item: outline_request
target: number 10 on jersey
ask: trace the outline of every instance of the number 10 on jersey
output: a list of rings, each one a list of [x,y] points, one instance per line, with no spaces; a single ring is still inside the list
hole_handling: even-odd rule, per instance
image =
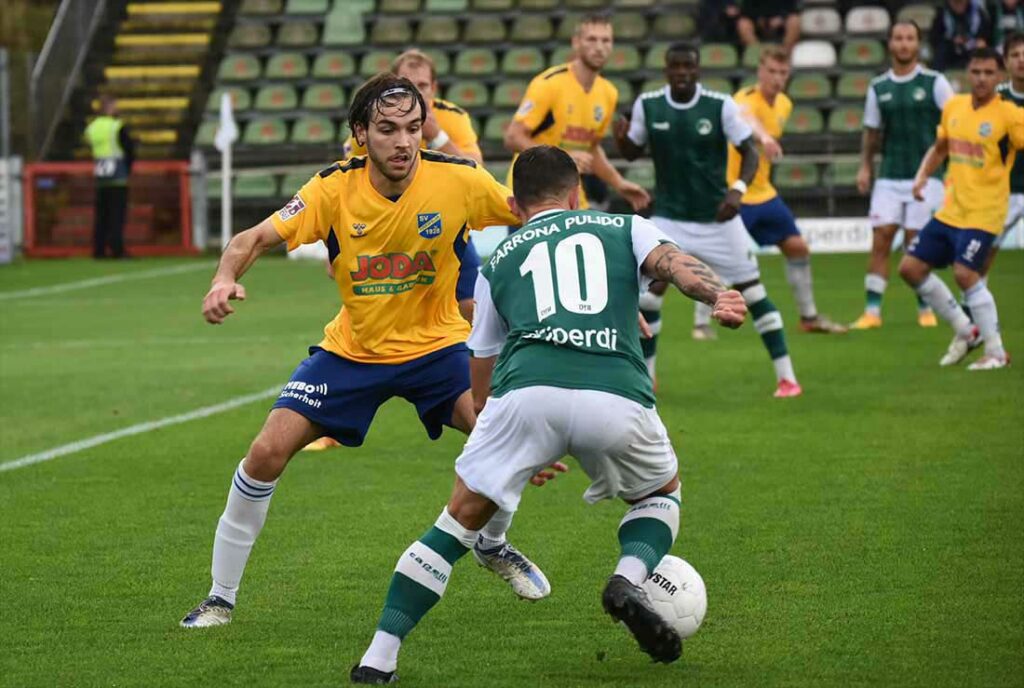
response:
[[[542,321],[556,312],[555,285],[557,281],[558,302],[565,311],[578,314],[596,314],[604,310],[608,302],[607,266],[603,244],[597,236],[587,233],[582,233],[561,240],[555,246],[553,267],[551,257],[550,243],[544,242],[534,245],[521,265],[519,271],[521,276],[532,275],[538,321]]]

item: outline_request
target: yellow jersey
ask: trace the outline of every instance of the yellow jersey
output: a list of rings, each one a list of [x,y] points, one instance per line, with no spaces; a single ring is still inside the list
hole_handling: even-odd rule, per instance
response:
[[[435,98],[432,105],[435,118],[438,124],[449,136],[451,143],[457,147],[464,156],[475,156],[482,157],[477,134],[473,126],[472,119],[466,111],[449,101]],[[344,151],[346,157],[361,155],[366,155],[366,147],[358,144],[354,136],[351,136],[346,144]],[[426,149],[429,142],[424,139],[421,143],[421,148]]]
[[[743,113],[749,113],[758,121],[768,134],[777,140],[781,138],[786,123],[792,112],[793,104],[786,94],[780,92],[775,99],[774,104],[769,104],[757,86],[740,89],[733,97]],[[742,198],[743,204],[760,204],[775,198],[778,194],[771,181],[771,162],[762,152],[757,171],[747,191]],[[735,147],[729,146],[727,178],[730,185],[739,178],[741,156]]]
[[[574,75],[569,63],[550,68],[536,76],[530,83],[513,120],[524,125],[536,143],[556,146],[568,151],[588,151],[604,137],[611,123],[617,103],[618,91],[611,82],[599,75],[589,91],[585,90]],[[581,207],[588,207],[581,188]],[[512,185],[512,170],[510,166],[507,184]]]
[[[274,227],[290,248],[321,241],[325,242],[343,305],[338,315],[325,327],[321,348],[356,362],[396,364],[406,362],[467,339],[470,327],[458,312],[455,289],[468,231],[494,225],[517,225],[521,222],[508,209],[509,190],[472,161],[421,150],[411,185],[396,200],[383,197],[370,183],[367,157],[356,157],[334,164],[313,176],[283,208],[270,217]]]
[[[939,221],[960,229],[978,229],[997,235],[1003,232],[1010,194],[1009,175],[1014,163],[1016,150],[1024,147],[1024,109],[998,95],[975,111],[970,93],[951,97],[944,106],[936,137],[948,140],[949,162],[945,179],[945,197],[943,207],[934,215]]]

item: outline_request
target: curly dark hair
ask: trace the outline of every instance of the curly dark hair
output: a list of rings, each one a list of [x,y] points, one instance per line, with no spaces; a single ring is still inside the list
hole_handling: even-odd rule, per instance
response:
[[[366,130],[375,114],[380,114],[384,108],[398,108],[401,115],[405,115],[413,111],[418,106],[420,110],[420,122],[426,121],[427,108],[422,96],[412,82],[405,78],[387,72],[378,74],[366,81],[355,93],[348,114],[348,122],[350,130],[354,136],[357,124]],[[402,104],[408,99],[409,105]]]

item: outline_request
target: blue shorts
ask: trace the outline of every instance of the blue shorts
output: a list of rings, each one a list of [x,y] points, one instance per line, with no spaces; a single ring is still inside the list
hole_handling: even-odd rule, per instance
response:
[[[317,347],[309,348],[310,356],[298,366],[272,408],[288,408],[323,427],[327,434],[345,446],[356,447],[362,444],[376,411],[385,402],[393,397],[401,397],[414,404],[429,437],[436,440],[441,435],[444,424],[450,426],[456,400],[470,387],[469,368],[469,352],[465,344],[456,344],[402,364],[371,364],[352,361]]]
[[[743,222],[748,232],[758,245],[763,246],[776,245],[791,235],[800,235],[793,214],[780,197],[776,197],[761,204],[741,204],[740,214]]]
[[[954,227],[932,218],[917,235],[907,250],[908,254],[921,260],[935,268],[943,268],[953,263],[959,263],[977,272],[981,271],[996,235],[977,229],[963,229]]]
[[[473,298],[477,279],[481,263],[479,255],[474,246],[471,240],[467,242],[461,257],[461,264],[460,271],[456,287],[456,300],[460,301]]]

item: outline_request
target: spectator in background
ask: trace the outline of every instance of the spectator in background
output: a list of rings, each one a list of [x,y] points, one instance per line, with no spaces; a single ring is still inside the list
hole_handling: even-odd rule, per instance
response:
[[[930,39],[932,50],[932,67],[937,70],[962,69],[967,65],[969,53],[976,48],[988,45],[988,39],[992,33],[992,22],[981,0],[947,0],[945,5],[936,16],[932,25]]]
[[[1024,31],[1024,9],[1020,0],[995,0],[990,6],[989,12],[992,23],[991,43],[997,50],[1002,51],[1004,46],[1005,38],[1012,33]]]
[[[85,128],[84,137],[90,146],[95,165],[94,171],[95,179],[94,242],[93,256],[98,259],[107,257],[108,245],[112,258],[127,258],[124,248],[123,233],[128,194],[128,180],[134,158],[134,145],[127,126],[118,116],[116,99],[108,95],[103,95],[100,100],[102,113]]]
[[[781,44],[786,53],[790,53],[800,36],[800,11],[802,7],[802,0],[740,0],[740,15],[736,24],[736,30],[741,42],[745,46],[755,45],[763,41]]]
[[[701,38],[706,42],[736,43],[738,39],[736,26],[740,11],[738,0],[702,0],[699,10],[698,22]]]

